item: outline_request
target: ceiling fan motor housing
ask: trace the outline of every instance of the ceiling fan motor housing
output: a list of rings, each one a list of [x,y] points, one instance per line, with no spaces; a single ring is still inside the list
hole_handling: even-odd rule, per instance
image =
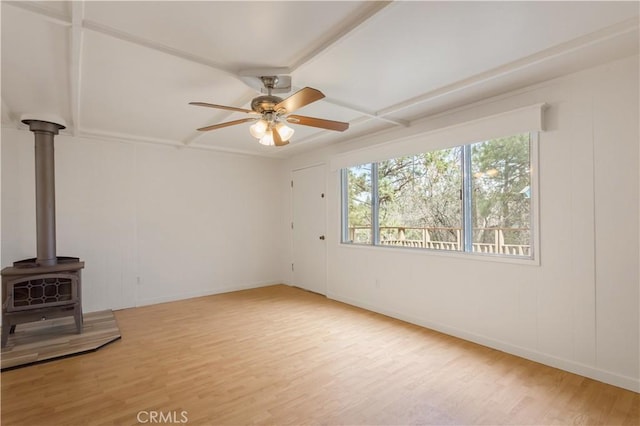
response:
[[[256,112],[261,114],[265,112],[273,112],[276,105],[282,101],[282,99],[276,96],[265,95],[257,97],[252,100],[251,105],[252,110]]]

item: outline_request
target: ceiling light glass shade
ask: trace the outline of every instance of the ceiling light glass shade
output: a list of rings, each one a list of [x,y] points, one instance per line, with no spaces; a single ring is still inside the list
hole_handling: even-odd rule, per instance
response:
[[[258,139],[260,139],[264,136],[266,131],[268,127],[268,123],[265,119],[261,119],[251,126],[250,127],[250,131],[251,135]]]
[[[274,146],[275,144],[273,139],[273,135],[271,130],[269,128],[259,140],[259,143],[263,145],[270,146]]]
[[[279,122],[276,126],[276,128],[281,137],[282,141],[287,141],[292,137],[294,133],[294,129],[293,129],[281,122]]]

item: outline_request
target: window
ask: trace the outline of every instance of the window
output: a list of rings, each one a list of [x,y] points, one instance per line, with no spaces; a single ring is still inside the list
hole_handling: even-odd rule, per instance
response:
[[[343,206],[343,243],[388,246],[395,246],[532,258],[532,245],[531,134],[525,133],[496,139],[346,168],[342,170]]]
[[[378,214],[380,226],[380,244],[455,250],[460,250],[460,238],[462,205],[460,191],[462,181],[461,166],[461,149],[457,147],[451,149],[432,152],[380,162],[378,166]]]
[[[373,164],[363,164],[365,165],[356,166],[345,170],[346,174],[346,181],[348,182],[346,199],[347,201],[346,207],[349,225],[348,230],[348,241],[353,243],[364,244],[371,244],[373,241],[373,212],[372,170]]]

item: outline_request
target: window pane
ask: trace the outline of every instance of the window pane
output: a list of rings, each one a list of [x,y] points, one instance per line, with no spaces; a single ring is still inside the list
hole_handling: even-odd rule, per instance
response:
[[[371,164],[364,164],[349,168],[346,173],[347,181],[346,187],[348,204],[347,207],[347,240],[344,242],[359,244],[372,244],[372,205]]]
[[[473,251],[476,252],[531,257],[531,234],[530,225],[531,219],[530,136],[528,133],[472,144],[472,166],[473,181],[472,212],[473,234]]]
[[[451,149],[443,150],[389,160],[378,163],[379,187],[379,206],[380,244],[398,246],[428,248],[442,250],[462,250],[461,231],[461,199],[460,194],[462,182],[461,163],[461,146]]]

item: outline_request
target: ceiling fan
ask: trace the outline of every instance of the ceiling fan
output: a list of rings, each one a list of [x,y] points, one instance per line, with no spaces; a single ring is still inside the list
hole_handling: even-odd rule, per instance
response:
[[[321,99],[326,96],[317,89],[306,87],[284,99],[272,95],[272,91],[278,82],[278,76],[262,76],[260,78],[267,91],[267,95],[258,96],[251,101],[251,110],[229,106],[219,105],[202,102],[189,102],[193,105],[246,113],[252,115],[252,117],[231,121],[199,128],[198,131],[208,131],[248,122],[255,122],[250,128],[250,133],[259,140],[260,144],[272,146],[283,146],[287,144],[295,131],[285,124],[290,123],[337,131],[344,131],[349,128],[349,123],[291,114],[296,110]]]

